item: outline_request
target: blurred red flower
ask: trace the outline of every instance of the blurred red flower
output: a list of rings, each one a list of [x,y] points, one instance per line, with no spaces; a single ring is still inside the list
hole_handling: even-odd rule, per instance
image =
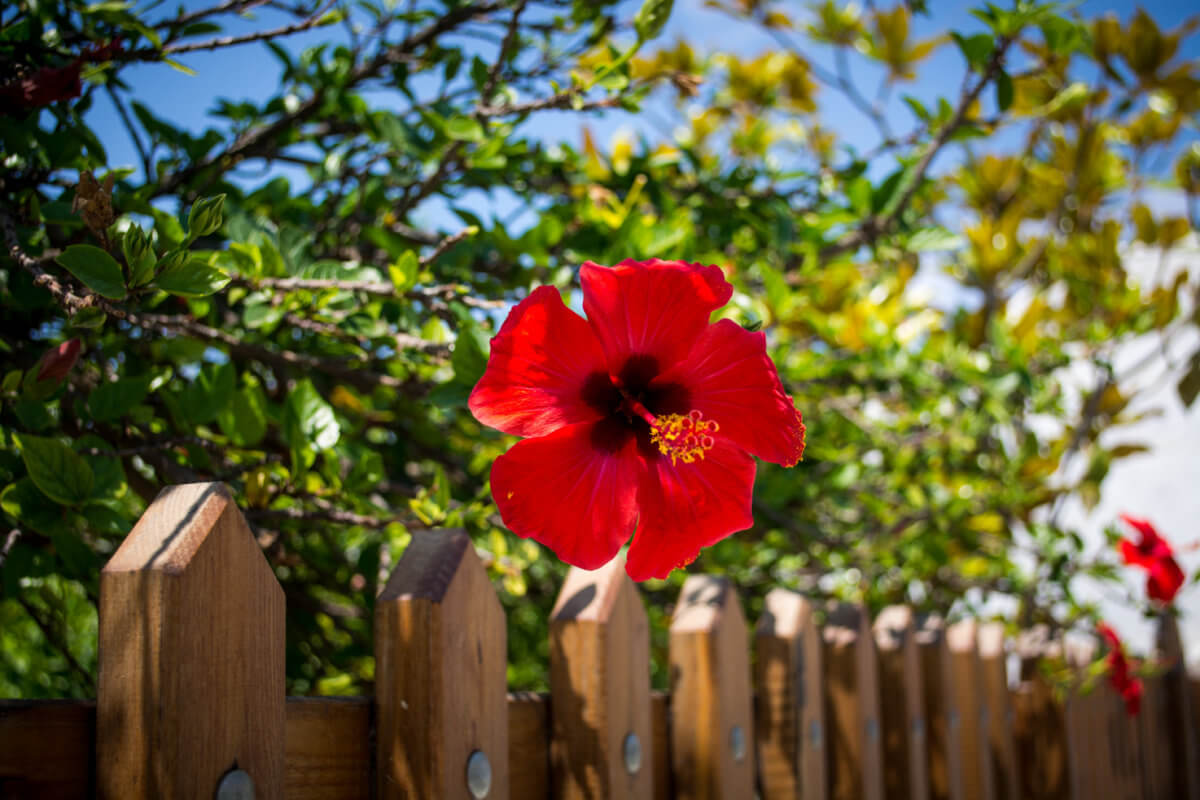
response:
[[[1175,560],[1169,543],[1159,535],[1149,521],[1121,513],[1120,519],[1140,534],[1140,542],[1123,539],[1120,543],[1121,555],[1126,564],[1139,566],[1148,570],[1147,595],[1165,605],[1170,605],[1184,582],[1184,573]]]
[[[106,44],[87,48],[68,64],[60,67],[44,67],[23,78],[0,85],[0,113],[11,113],[24,112],[46,106],[59,101],[72,99],[80,96],[82,89],[80,77],[83,65],[87,63],[99,63],[111,60],[124,51],[120,39]]]
[[[81,343],[79,339],[73,338],[44,353],[38,363],[37,381],[55,380],[55,381],[64,379],[76,362],[80,353]]]
[[[701,549],[752,525],[751,500],[756,456],[791,467],[804,451],[804,424],[766,352],[765,337],[724,319],[710,325],[709,315],[728,301],[733,290],[718,267],[655,260],[627,260],[613,268],[585,262],[580,272],[586,320],[566,308],[556,288],[541,286],[513,309],[493,341],[487,369],[470,396],[469,407],[480,422],[524,438],[493,463],[491,491],[504,522],[514,532],[547,545],[565,562],[592,570],[608,562],[636,530],[625,568],[635,581],[664,576],[692,561]]]
[[[1140,679],[1133,676],[1128,662],[1125,656],[1122,643],[1113,628],[1102,622],[1097,625],[1097,630],[1110,648],[1106,660],[1111,684],[1125,702],[1127,713],[1131,716],[1139,714],[1142,692],[1142,683]]]

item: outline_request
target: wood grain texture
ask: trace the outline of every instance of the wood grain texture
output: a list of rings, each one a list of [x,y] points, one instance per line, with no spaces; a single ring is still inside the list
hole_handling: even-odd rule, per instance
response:
[[[521,800],[550,800],[549,738],[550,734],[549,701],[548,695],[530,692],[510,693],[508,698],[509,744],[509,797]]]
[[[1086,692],[1073,692],[1067,697],[1064,712],[1071,767],[1071,795],[1074,800],[1139,800],[1142,796],[1141,754],[1138,721],[1127,714],[1123,701],[1105,681]]]
[[[466,779],[468,757],[478,749],[488,757],[492,776],[489,798],[504,800],[509,797],[508,763],[507,648],[505,616],[493,588],[467,534],[461,531],[416,532],[375,605],[377,797],[381,798],[471,798]]]
[[[62,700],[0,700],[0,798],[7,800],[66,800],[94,795],[95,760],[94,737],[96,711],[94,702]]]
[[[1039,661],[1043,658],[1062,658],[1061,646],[1051,639],[1044,628],[1038,627],[1021,633],[1016,640],[1016,650],[1020,663],[1021,680],[1012,696],[1014,711],[1014,740],[1020,779],[1020,796],[1029,800],[1066,800],[1071,793],[1064,707],[1054,690],[1040,674]]]
[[[673,705],[670,730],[675,797],[685,800],[736,800],[754,795],[755,767],[752,703],[746,622],[733,586],[726,578],[694,574],[686,579],[670,625],[669,659]],[[734,738],[739,728],[743,747],[740,753],[734,753]]]
[[[795,592],[777,588],[767,594],[755,634],[756,733],[760,788],[765,800],[825,800],[828,795],[827,768],[824,743],[826,726],[822,686],[823,676],[820,630],[814,618],[812,603]]]
[[[99,681],[97,707],[97,795],[102,798],[211,798],[221,776],[236,765],[252,777],[258,798],[280,798],[285,788],[284,594],[226,487],[211,483],[164,488],[101,572],[99,624]]]
[[[828,606],[822,632],[825,701],[828,726],[827,749],[830,796],[834,800],[879,800],[883,797],[882,752],[880,737],[878,668],[870,622],[865,610],[847,603]]]
[[[961,756],[963,787],[966,797],[976,800],[994,800],[994,784],[992,775],[991,752],[987,742],[989,720],[982,680],[977,638],[977,622],[972,619],[963,619],[947,628],[946,637],[953,677],[952,683],[959,720],[956,739]]]
[[[581,798],[625,798],[647,800],[653,796],[655,757],[650,698],[649,625],[639,594],[624,570],[624,559],[619,557],[597,571],[571,569],[559,594],[550,620],[551,754],[553,796],[562,800]],[[624,765],[623,744],[628,733],[637,734],[642,753],[640,768],[631,774]]]
[[[915,637],[919,652],[922,677],[926,726],[927,770],[931,797],[935,800],[964,800],[960,749],[953,745],[960,719],[955,704],[950,656],[945,637],[945,624],[941,617],[933,614],[917,618]]]
[[[873,627],[878,663],[881,702],[880,711],[884,786],[888,800],[926,800],[930,794],[926,758],[926,725],[924,717],[923,685],[920,667],[920,656],[915,639],[914,616],[910,607],[892,606],[882,610],[876,618]]]
[[[373,756],[370,746],[373,731],[371,698],[365,697],[338,697],[320,698],[294,697],[287,700],[286,711],[285,796],[290,800],[323,800],[327,798],[344,798],[348,800],[366,800],[371,797],[373,772]]]
[[[654,747],[654,800],[671,800],[674,796],[671,768],[670,725],[670,695],[666,692],[654,690],[651,694],[651,706]]]
[[[995,800],[1019,800],[1017,771],[1012,730],[1014,714],[1011,706],[1007,672],[1006,631],[1002,622],[990,622],[980,625],[978,633],[979,653],[982,689],[988,713],[987,740],[992,762],[993,791]]]
[[[1191,713],[1193,705],[1192,688],[1188,678],[1183,646],[1176,618],[1170,612],[1159,616],[1155,650],[1155,658],[1160,669],[1165,697],[1165,714],[1164,725],[1171,747],[1172,780],[1174,796],[1184,800],[1200,800],[1200,732]]]

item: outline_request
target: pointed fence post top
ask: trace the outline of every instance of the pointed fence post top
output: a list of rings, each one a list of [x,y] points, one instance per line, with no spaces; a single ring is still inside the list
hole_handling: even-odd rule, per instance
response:
[[[812,602],[799,593],[784,588],[774,588],[768,592],[764,599],[763,611],[756,626],[756,634],[760,636],[773,636],[783,638],[793,638],[800,635],[807,626],[812,624],[812,616],[814,609]]]
[[[939,614],[922,614],[915,619],[915,638],[918,644],[925,646],[944,644],[946,627],[944,619]]]
[[[1184,652],[1177,621],[1174,615],[1168,611],[1161,614],[1158,621],[1155,642],[1155,657],[1169,668],[1173,668],[1184,663]]]
[[[577,567],[571,568],[560,590],[551,614],[551,621],[581,621],[610,622],[622,592],[637,592],[636,587],[624,570],[625,558],[618,556],[597,570],[587,570]]]
[[[1005,645],[1007,637],[1006,630],[1004,623],[999,621],[993,621],[981,624],[978,629],[977,637],[979,654],[981,658],[988,659],[1002,658],[1006,655]]]
[[[851,646],[863,639],[870,638],[870,620],[865,608],[854,604],[842,602],[831,602],[826,607],[826,616],[822,631],[825,643],[836,646]]]
[[[951,624],[946,630],[946,638],[948,646],[953,653],[960,653],[975,652],[977,647],[977,634],[978,626],[976,621],[970,617]]]
[[[437,603],[444,600],[455,578],[462,569],[483,569],[474,551],[470,537],[462,529],[429,531],[416,531],[379,596],[378,602],[387,602],[402,598],[421,598]]]
[[[741,607],[732,583],[725,577],[705,575],[691,575],[685,580],[670,625],[671,633],[701,632],[712,631],[729,621],[735,625],[740,624],[744,632],[745,625]]]
[[[225,513],[231,510],[241,518],[229,488],[224,483],[206,482],[165,487],[143,514],[103,569],[104,574],[146,570],[175,574],[183,572],[212,534],[242,536],[241,532],[250,533],[243,520],[240,525],[222,526],[217,523]]]
[[[904,647],[905,643],[912,637],[914,630],[914,614],[909,606],[895,605],[884,608],[877,616],[873,625],[873,629],[877,648],[885,651],[898,650]]]

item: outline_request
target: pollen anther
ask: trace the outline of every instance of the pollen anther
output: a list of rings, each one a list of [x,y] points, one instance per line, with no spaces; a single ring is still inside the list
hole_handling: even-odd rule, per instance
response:
[[[658,446],[661,453],[670,456],[673,465],[680,461],[689,464],[699,460],[703,460],[705,452],[712,449],[715,445],[714,435],[719,431],[719,424],[714,420],[706,420],[700,411],[693,409],[687,415],[671,414],[657,417],[651,427],[651,440]]]

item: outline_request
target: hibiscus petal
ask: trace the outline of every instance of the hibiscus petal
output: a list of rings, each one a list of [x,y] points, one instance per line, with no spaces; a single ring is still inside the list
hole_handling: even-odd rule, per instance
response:
[[[1157,560],[1149,566],[1149,573],[1147,583],[1147,595],[1165,605],[1170,605],[1184,582],[1185,577],[1181,569],[1173,558],[1168,557]]]
[[[1150,554],[1146,552],[1136,544],[1130,540],[1122,539],[1119,544],[1120,552],[1123,560],[1127,565],[1144,567],[1148,568],[1152,566],[1153,560]]]
[[[724,305],[732,295],[732,289],[719,267],[652,259],[644,262],[627,260],[611,268],[587,262],[581,268],[581,281],[584,298],[584,311],[607,356],[611,372],[618,375],[631,355],[655,359],[657,370],[664,370],[684,358],[707,325],[712,311]]]
[[[589,377],[595,374],[607,375],[607,367],[600,346],[586,321],[565,307],[557,288],[542,285],[512,309],[501,329],[493,339],[487,368],[469,397],[469,407],[477,420],[501,431],[523,437],[542,436],[566,425],[599,419],[603,412],[585,402],[583,390]]]
[[[612,439],[597,440],[597,423],[582,423],[561,428],[550,435],[522,440],[494,461],[491,473],[491,491],[505,525],[517,535],[535,540],[552,549],[563,562],[587,569],[597,569],[613,558],[634,529],[637,516],[636,486],[642,463],[636,452],[636,440],[631,434],[612,448]]]
[[[761,332],[750,332],[730,320],[720,320],[708,327],[697,341],[688,357],[657,377],[650,387],[678,384],[687,390],[689,405],[719,424],[718,437],[725,438],[760,458],[791,467],[803,456],[805,430],[800,413],[782,387],[775,366],[767,355],[765,337]]]
[[[673,569],[690,563],[703,548],[752,525],[751,502],[756,463],[745,452],[729,443],[719,441],[701,460],[688,464],[680,462],[674,465],[665,457],[651,458],[639,482],[637,495],[640,514],[637,531],[627,556],[626,571],[635,581],[666,577]]]

